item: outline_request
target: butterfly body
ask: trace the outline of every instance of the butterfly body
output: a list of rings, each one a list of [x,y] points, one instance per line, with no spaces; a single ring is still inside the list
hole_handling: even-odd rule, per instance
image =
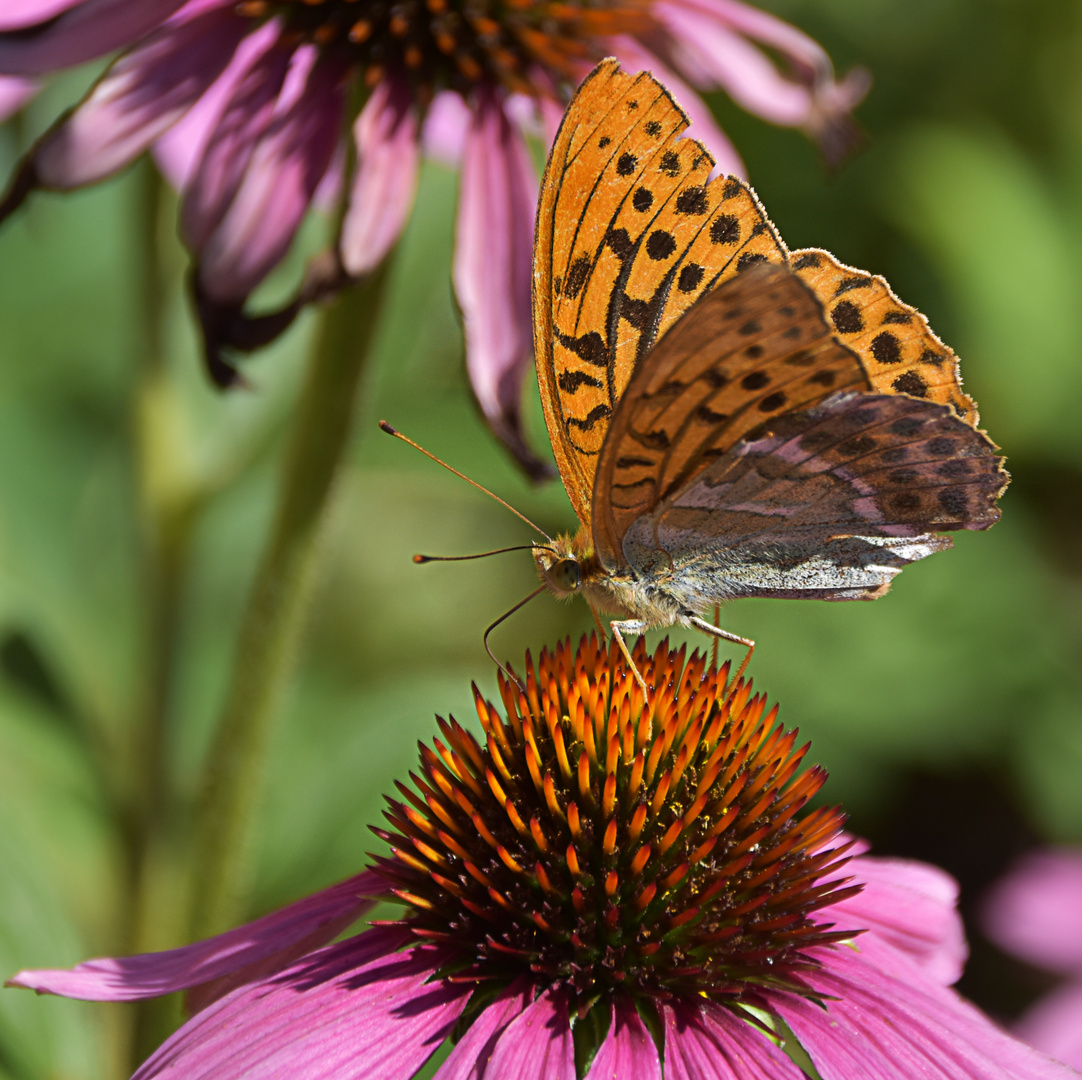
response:
[[[905,565],[951,545],[943,531],[987,528],[1000,517],[995,501],[1008,481],[995,447],[977,427],[976,406],[962,390],[955,356],[882,279],[845,266],[823,251],[788,252],[752,191],[736,177],[708,178],[714,162],[699,143],[679,136],[688,123],[665,89],[646,72],[632,77],[607,60],[585,81],[570,105],[549,157],[539,202],[534,259],[534,338],[542,403],[559,470],[581,526],[576,534],[533,551],[543,583],[558,596],[583,595],[596,613],[612,614],[615,634],[686,624],[741,642],[703,619],[716,606],[740,597],[875,599]]]

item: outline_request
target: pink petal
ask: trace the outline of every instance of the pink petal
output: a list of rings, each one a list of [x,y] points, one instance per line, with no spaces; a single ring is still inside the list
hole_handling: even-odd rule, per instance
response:
[[[700,140],[714,157],[717,164],[710,176],[722,173],[746,177],[746,169],[738,153],[716,122],[710,110],[690,86],[633,38],[622,36],[611,41],[614,53],[629,72],[650,71],[670,90],[691,123],[685,136]]]
[[[363,1077],[367,1080],[402,1080],[412,1075],[434,1052],[453,1027],[469,995],[469,989],[447,982],[429,982],[442,957],[432,949],[421,947],[402,953],[393,951],[409,937],[396,927],[378,927],[301,959],[285,971],[232,992],[197,1015],[172,1036],[141,1067],[132,1080],[145,1080],[164,1075],[191,1080],[332,1080]]]
[[[907,1080],[1069,1080],[1073,1072],[1006,1034],[968,1002],[928,979],[899,953],[893,972],[882,969],[845,947],[816,950],[824,968],[807,979],[817,991],[829,997],[820,1005],[795,995],[771,993],[771,1007],[781,1015],[812,1059],[823,1080],[861,1080],[868,1077],[889,1077]]]
[[[566,1001],[558,994],[545,991],[504,1029],[497,1042],[484,1074],[488,1080],[575,1080],[574,1051]]]
[[[671,33],[676,43],[681,69],[693,71],[701,78],[705,73],[704,88],[721,87],[741,106],[776,124],[799,126],[809,119],[812,106],[812,95],[808,87],[783,77],[768,57],[745,38],[716,20],[682,4],[659,0],[652,9],[655,15]]]
[[[1014,1033],[1025,1042],[1076,1069],[1082,1070],[1082,983],[1070,983],[1051,992],[1031,1007],[1014,1026]]]
[[[987,932],[1001,947],[1036,965],[1056,971],[1082,971],[1082,849],[1049,849],[1028,853],[1017,861],[1006,877],[995,886],[985,900],[982,920]]]
[[[226,212],[200,252],[200,284],[204,293],[219,303],[240,303],[287,252],[317,188],[332,159],[337,144],[344,107],[343,72],[335,63],[321,61],[312,67],[299,94],[286,104],[293,91],[288,76],[279,101],[280,112],[256,145],[242,179]]]
[[[620,1001],[612,1009],[612,1023],[605,1039],[594,1058],[586,1080],[624,1080],[629,1077],[638,1080],[662,1080],[661,1064],[657,1048],[634,1006],[625,1001]]]
[[[222,125],[223,115],[229,107],[237,107],[237,97],[244,94],[244,81],[250,77],[251,70],[278,40],[281,34],[281,22],[272,19],[246,35],[237,48],[225,70],[188,112],[159,139],[154,148],[155,157],[165,176],[176,189],[183,190],[191,181],[203,160],[207,146]]]
[[[41,186],[65,190],[96,182],[129,165],[189,109],[224,69],[242,36],[244,24],[227,13],[213,12],[175,27],[163,29],[123,56],[103,75],[75,111],[44,136],[34,151],[36,176]]]
[[[842,929],[863,929],[867,931],[855,940],[867,958],[878,943],[903,952],[932,979],[944,986],[952,984],[960,977],[968,952],[961,920],[956,909],[958,885],[949,875],[935,867],[915,861],[862,856],[853,859],[845,869],[865,885],[861,893],[823,909],[816,917],[817,921],[832,923]]]
[[[524,442],[521,430],[520,401],[523,376],[531,364],[531,264],[537,182],[527,147],[514,129],[492,90],[481,90],[464,149],[454,255],[454,283],[465,326],[467,367],[475,396],[488,423],[528,470],[539,476],[541,466]]]
[[[790,1059],[761,1033],[720,1006],[706,1004],[696,1007],[680,1004],[662,1007],[665,1029],[665,1080],[805,1080],[804,1074]]]
[[[428,108],[422,128],[422,143],[425,153],[449,167],[458,167],[471,123],[471,112],[460,94],[452,91],[442,91],[437,94]]]
[[[19,111],[26,103],[37,92],[38,86],[35,82],[21,78],[0,76],[0,122],[4,121]]]
[[[330,940],[356,920],[373,905],[367,895],[382,890],[380,880],[367,871],[229,932],[182,948],[118,959],[106,958],[87,961],[70,970],[39,970],[19,972],[8,984],[47,993],[88,1000],[129,1001],[158,996],[251,970],[256,965],[280,968],[292,960],[301,946],[305,952]]]
[[[280,41],[281,27],[275,20],[263,25],[260,33],[244,41],[244,65],[233,64],[196,107],[202,114],[197,123],[210,124],[184,188],[180,219],[180,235],[191,251],[200,252],[220,225],[244,181],[257,147],[280,112],[279,102],[293,56],[290,46]]]
[[[44,22],[79,4],[83,0],[6,0],[0,13],[0,32],[28,27]]]
[[[184,0],[85,0],[77,5],[70,5],[37,30],[15,32],[6,36],[0,32],[0,74],[37,75],[78,64],[132,44],[157,27],[183,5]],[[10,23],[0,23],[0,30],[10,29]]]
[[[404,80],[387,78],[376,87],[354,125],[358,160],[340,240],[341,261],[348,274],[359,277],[374,269],[394,244],[406,222],[413,203],[419,164],[418,122],[410,89]]]
[[[521,1014],[530,1002],[533,992],[520,981],[507,989],[485,1008],[473,1022],[436,1073],[433,1080],[480,1080],[485,1074],[496,1043],[508,1024]]]

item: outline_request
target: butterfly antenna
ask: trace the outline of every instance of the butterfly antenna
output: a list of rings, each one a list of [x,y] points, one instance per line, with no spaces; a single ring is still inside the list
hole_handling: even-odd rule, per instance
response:
[[[423,564],[434,561],[465,561],[483,558],[493,555],[510,552],[528,550],[532,551],[540,549],[555,553],[553,549],[545,545],[536,544],[528,544],[524,545],[517,545],[474,554],[457,556],[435,556],[420,554],[416,554],[412,557],[415,564]]]
[[[548,587],[542,584],[488,626],[483,635],[483,641],[484,647],[489,656],[506,678],[515,683],[525,695],[526,688],[518,677],[500,662],[491,649],[488,640],[492,631],[513,614],[545,590]]]
[[[526,524],[551,542],[552,538],[542,529],[504,500],[480,484],[445,462],[396,429],[386,421],[380,419],[379,426],[384,432],[405,442],[433,461],[468,483],[508,509]]]

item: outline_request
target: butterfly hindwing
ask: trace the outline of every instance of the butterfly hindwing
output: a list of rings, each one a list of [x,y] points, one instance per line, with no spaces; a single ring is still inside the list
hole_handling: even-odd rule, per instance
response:
[[[721,454],[768,418],[809,406],[842,389],[870,389],[857,356],[832,337],[816,297],[788,268],[764,263],[749,268],[699,300],[657,345],[636,371],[614,414],[595,478],[593,537],[602,564],[615,567],[622,559],[620,543],[630,523],[714,462]]]
[[[640,360],[697,298],[753,260],[783,260],[785,251],[752,191],[733,177],[707,181],[715,161],[699,143],[679,137],[689,120],[650,74],[628,75],[613,61],[604,61],[594,71],[572,101],[553,146],[542,183],[537,222],[534,264],[535,349],[542,403],[560,474],[582,524],[590,525],[594,472],[613,412]]]
[[[684,588],[691,610],[738,596],[772,596],[853,599],[879,596],[902,566],[950,545],[937,531],[987,528],[1000,518],[995,501],[1007,482],[993,444],[943,406],[903,396],[846,393],[831,396],[819,406],[783,416],[740,442],[690,483],[631,524],[622,547],[629,564],[637,573],[657,575],[670,567],[675,589]]]

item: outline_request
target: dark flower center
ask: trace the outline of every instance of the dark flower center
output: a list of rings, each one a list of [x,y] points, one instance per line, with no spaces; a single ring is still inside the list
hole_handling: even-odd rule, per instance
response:
[[[372,86],[389,70],[401,70],[429,91],[447,86],[458,89],[483,80],[499,83],[521,92],[537,93],[536,76],[540,68],[557,78],[578,78],[577,63],[596,61],[605,51],[598,39],[611,34],[633,31],[646,25],[648,0],[237,0],[237,13],[250,18],[282,17],[290,31],[321,46],[343,50],[364,67],[366,79]]]
[[[455,975],[504,985],[522,976],[569,991],[581,1016],[601,997],[620,991],[653,1001],[673,995],[755,1003],[757,989],[770,986],[801,990],[801,973],[814,965],[807,948],[851,937],[851,931],[831,931],[810,916],[856,890],[836,876],[846,845],[831,844],[843,824],[839,810],[824,807],[796,817],[826,779],[821,768],[799,769],[808,747],[796,748],[796,732],[785,732],[749,685],[726,686],[727,666],[717,673],[696,654],[685,664],[684,651],[670,652],[665,641],[651,658],[640,643],[635,660],[652,691],[649,707],[615,647],[603,651],[593,637],[574,653],[568,644],[542,654],[536,671],[527,656],[526,692],[500,679],[506,720],[474,690],[485,741],[479,742],[453,719],[439,722],[444,739],[421,749],[423,776],[411,776],[417,790],[398,784],[404,802],[389,800],[392,831],[376,830],[393,848],[393,857],[376,861],[393,894],[410,908],[403,921],[420,937],[445,946]]]

